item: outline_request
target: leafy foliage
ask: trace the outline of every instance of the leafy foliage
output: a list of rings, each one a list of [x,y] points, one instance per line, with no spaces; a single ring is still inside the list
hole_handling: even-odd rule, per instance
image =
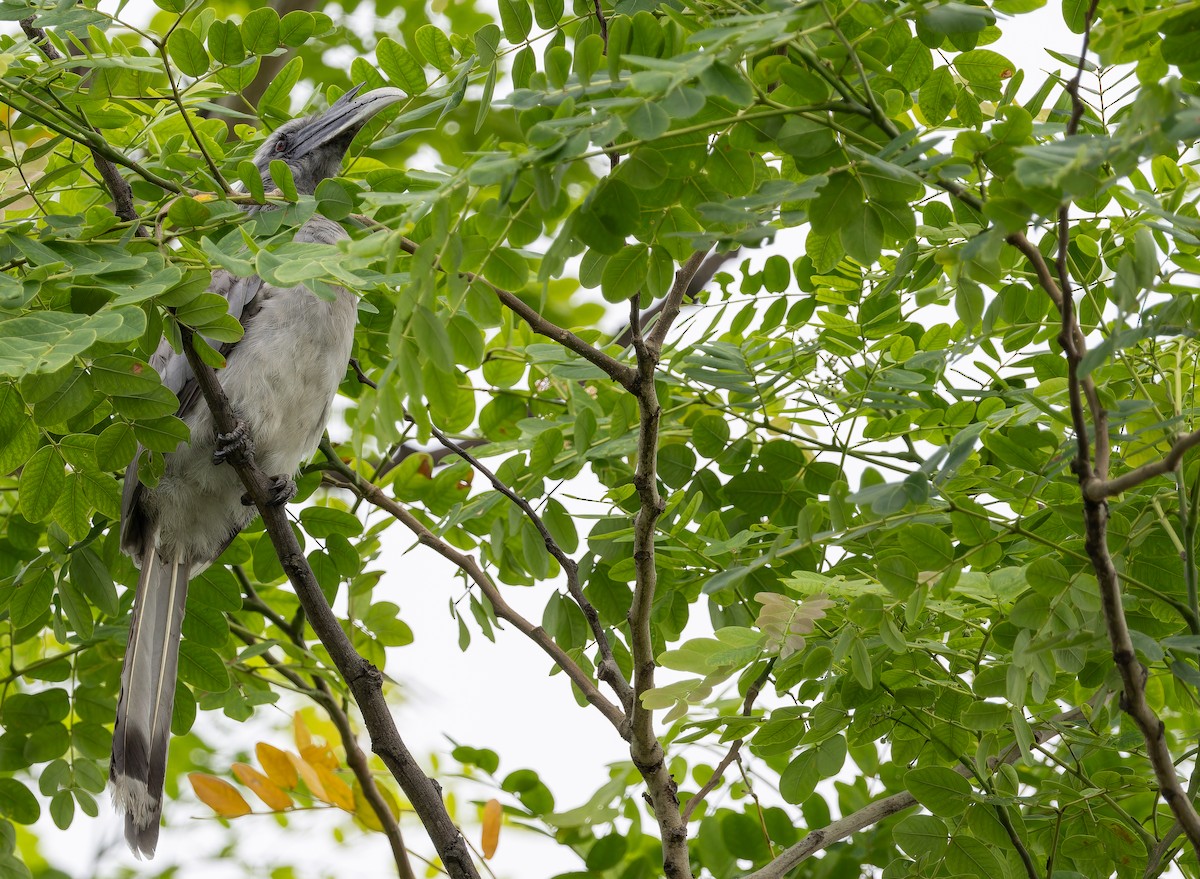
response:
[[[48,60],[24,34],[0,36],[0,178],[0,659],[0,866],[22,876],[35,843],[12,826],[98,814],[135,570],[118,549],[119,477],[141,443],[140,479],[152,483],[187,431],[148,357],[184,323],[213,343],[236,341],[242,330],[206,287],[217,268],[327,295],[339,284],[362,294],[355,356],[369,383],[348,370],[335,453],[318,455],[299,480],[299,524],[309,563],[360,653],[381,669],[413,636],[394,603],[378,597],[380,547],[399,527],[347,496],[348,471],[375,483],[446,547],[472,554],[500,588],[541,586],[546,638],[593,682],[610,679],[595,631],[606,633],[616,674],[635,680],[632,609],[647,585],[634,548],[646,457],[660,498],[647,629],[664,681],[637,693],[639,710],[664,711],[661,744],[691,822],[690,870],[723,879],[765,869],[806,833],[905,793],[920,809],[889,813],[790,876],[1126,876],[1200,872],[1157,794],[1140,733],[1123,717],[1105,616],[1081,521],[1071,383],[1089,376],[1108,415],[1115,473],[1157,461],[1195,425],[1199,266],[1197,3],[1065,0],[1061,16],[1091,47],[1053,46],[1057,69],[1037,84],[994,46],[1043,2],[691,2],[500,0],[497,17],[472,3],[375,2],[376,32],[361,33],[354,3],[280,13],[250,4],[160,0],[148,24],[83,6],[4,2],[0,20],[36,19],[68,57]],[[298,680],[323,709],[346,691],[300,616],[270,541],[253,525],[189,589],[173,731],[188,734],[200,709],[244,721]],[[1180,773],[1194,781],[1200,641],[1195,512],[1200,504],[1200,464],[1184,463],[1109,500],[1108,547],[1118,564],[1130,633]],[[637,764],[619,764],[587,803],[562,811],[534,769],[500,773],[495,751],[457,746],[452,758],[496,794],[483,809],[483,854],[495,853],[501,818],[547,831],[594,877],[661,876],[665,854]],[[385,828],[342,772],[333,728],[324,744],[298,738],[296,755],[259,744],[258,765],[215,766],[176,747],[170,770],[226,819],[251,810],[229,775],[274,811],[311,797]],[[341,175],[304,197],[278,168],[269,194],[248,161],[265,130],[360,83],[401,87],[409,100],[370,126]],[[689,257],[719,254],[711,283],[688,299],[653,375],[656,439],[648,451],[644,401],[604,369],[641,361],[603,319],[680,301]],[[1069,204],[1063,264],[1090,349],[1073,377],[1061,350],[1059,315],[1029,254],[1009,245],[1020,234],[1052,265],[1060,247],[1055,214]],[[459,639],[515,637],[492,598],[472,587]],[[421,452],[435,429],[465,441],[545,528],[462,459]],[[316,211],[346,224],[353,238],[339,247],[294,243],[293,230]],[[132,187],[137,220],[118,217],[95,157],[112,161]],[[733,741],[742,742],[740,781],[713,772]],[[1066,84],[1080,66],[1086,106],[1075,124]],[[257,93],[255,110],[227,99]]]

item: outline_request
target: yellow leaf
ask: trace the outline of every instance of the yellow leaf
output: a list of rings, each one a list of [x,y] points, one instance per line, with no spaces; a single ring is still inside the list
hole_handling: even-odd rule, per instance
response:
[[[481,847],[484,859],[491,859],[497,850],[499,836],[503,812],[500,802],[496,799],[490,799],[485,805],[483,810]]]
[[[300,749],[301,757],[312,766],[324,766],[330,769],[337,769],[339,765],[338,759],[328,744],[311,744]]]
[[[249,765],[242,763],[235,763],[232,767],[234,775],[271,809],[278,811],[287,809],[292,806],[291,797],[267,777]]]
[[[324,793],[317,796],[323,801],[349,812],[353,813],[355,809],[355,803],[353,791],[348,784],[338,777],[326,765],[316,765],[315,771]]]
[[[232,818],[251,813],[250,807],[238,791],[226,781],[203,773],[194,772],[189,774],[188,778],[198,798],[216,812],[220,817]]]
[[[367,801],[362,788],[357,779],[352,786],[355,802],[355,814],[357,818],[364,826],[373,831],[382,832],[384,828],[371,803]],[[377,782],[376,786],[393,818],[398,818],[400,813],[399,805],[394,795],[388,787]]]
[[[325,800],[325,791],[315,769],[296,754],[289,752],[285,752],[288,759],[311,793],[319,799]]]
[[[268,744],[260,742],[256,746],[256,754],[268,778],[275,784],[284,789],[294,789],[298,782],[298,775],[286,752]]]
[[[302,755],[306,747],[310,747],[313,743],[311,734],[300,712],[298,710],[294,715],[294,724],[295,742],[298,750]]]

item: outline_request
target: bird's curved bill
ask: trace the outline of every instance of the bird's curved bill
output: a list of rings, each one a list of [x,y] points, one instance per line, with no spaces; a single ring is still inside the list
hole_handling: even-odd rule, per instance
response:
[[[360,96],[358,93],[363,84],[359,84],[347,91],[328,109],[315,117],[294,135],[294,155],[299,158],[316,149],[336,143],[345,149],[361,128],[382,109],[406,98],[405,93],[399,89],[388,87],[378,88]]]

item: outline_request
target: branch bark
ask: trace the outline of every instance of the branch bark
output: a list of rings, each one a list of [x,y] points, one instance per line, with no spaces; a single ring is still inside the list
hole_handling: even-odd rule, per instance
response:
[[[621,672],[614,657],[607,633],[599,618],[599,613],[585,595],[580,584],[577,563],[559,545],[550,533],[542,519],[528,502],[509,487],[477,459],[431,424],[430,431],[442,444],[486,477],[495,490],[506,497],[522,510],[538,530],[548,552],[557,560],[564,571],[568,592],[584,614],[596,642],[601,658],[597,671],[598,677],[612,688],[627,715],[631,710],[633,698],[632,688]]]
[[[135,233],[140,237],[147,237],[148,233],[141,225],[134,205],[131,187],[127,181],[122,177],[111,160],[103,155],[94,147],[89,147],[93,162],[113,199],[114,213],[123,220],[135,224]],[[61,60],[63,56],[50,41],[44,29],[35,26],[36,15],[20,20],[21,29],[47,60],[52,61]]]
[[[382,490],[342,462],[327,441],[323,441],[322,448],[333,470],[342,477],[337,483],[390,514],[416,535],[419,541],[460,568],[478,587],[492,605],[497,617],[511,624],[541,647],[581,691],[588,702],[598,709],[623,736],[627,736],[627,719],[623,711],[605,698],[588,675],[550,636],[541,626],[536,626],[508,605],[493,581],[472,557],[451,547]]]
[[[822,829],[811,831],[799,842],[787,849],[778,857],[762,868],[747,875],[741,879],[782,879],[799,864],[839,841],[917,804],[916,798],[906,791],[876,801],[851,814],[834,821]],[[1040,745],[1060,735],[1059,725],[1078,722],[1084,718],[1083,710],[1076,708],[1055,717],[1043,727],[1034,731],[1034,741]],[[1021,750],[1015,744],[999,759],[999,763],[1014,763],[1020,756]],[[952,767],[956,773],[968,778],[972,776],[972,770],[962,764]]]
[[[1085,548],[1098,580],[1106,626],[1116,665],[1124,686],[1120,706],[1133,719],[1145,741],[1147,754],[1161,793],[1196,853],[1200,857],[1200,818],[1190,796],[1181,785],[1166,738],[1166,727],[1144,697],[1148,670],[1138,661],[1125,616],[1120,579],[1107,544],[1109,482],[1107,478],[1110,449],[1106,415],[1089,376],[1080,380],[1078,368],[1086,352],[1086,341],[1076,318],[1068,262],[1068,247],[1070,238],[1069,203],[1059,208],[1058,221],[1057,285],[1037,248],[1021,246],[1022,235],[1016,243],[1033,263],[1040,282],[1060,310],[1062,328],[1058,339],[1068,359],[1070,410],[1077,441],[1077,451],[1072,466],[1080,484],[1084,510]],[[1093,0],[1086,14],[1083,46],[1077,71],[1066,89],[1072,102],[1072,112],[1065,136],[1074,136],[1084,111],[1079,89],[1098,0]],[[1091,459],[1085,398],[1092,417],[1096,459]],[[1178,459],[1194,443],[1185,438],[1181,449],[1178,442],[1161,466],[1178,450]]]
[[[655,384],[662,344],[679,310],[683,295],[704,258],[704,250],[692,255],[678,271],[664,309],[648,337],[643,337],[640,325],[637,294],[630,300],[632,341],[637,360],[636,380],[627,387],[637,400],[639,415],[637,464],[633,482],[641,503],[634,520],[634,556],[636,579],[629,620],[634,671],[634,693],[630,745],[631,758],[645,780],[661,836],[664,872],[667,879],[692,879],[687,842],[687,823],[681,815],[676,783],[667,769],[665,752],[654,731],[653,711],[642,706],[642,697],[654,687],[655,664],[650,619],[657,583],[654,530],[666,505],[657,488],[657,460],[659,429],[662,412]]]
[[[259,511],[273,545],[311,625],[352,692],[370,736],[373,751],[380,756],[401,787],[425,827],[449,875],[455,879],[480,879],[462,835],[448,815],[438,783],[424,774],[402,740],[382,691],[382,672],[358,654],[323,595],[288,520],[284,508],[270,504],[269,479],[254,462],[252,454],[231,462]],[[230,404],[212,368],[203,362],[194,346],[194,334],[190,327],[179,325],[183,349],[219,432],[231,433],[237,425]]]

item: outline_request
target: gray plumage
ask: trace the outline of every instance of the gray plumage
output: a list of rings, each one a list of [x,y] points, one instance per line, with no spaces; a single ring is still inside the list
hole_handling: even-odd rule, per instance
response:
[[[141,568],[125,657],[110,767],[112,798],[125,817],[127,840],[135,855],[152,857],[157,843],[181,630],[188,580],[214,561],[257,512],[241,502],[244,489],[233,467],[213,464],[217,446],[212,414],[204,403],[187,360],[163,340],[150,362],[180,401],[178,415],[189,425],[191,440],[165,456],[164,474],[154,489],[138,483],[136,458],[125,474],[120,544]],[[337,287],[334,301],[321,300],[304,286],[277,288],[256,277],[238,278],[222,270],[214,272],[210,290],[228,298],[230,311],[245,327],[242,340],[223,349],[227,365],[217,375],[238,417],[249,426],[258,465],[266,473],[290,477],[318,444],[350,355],[358,300],[352,292]],[[356,98],[357,87],[321,115],[285,123],[268,138],[254,158],[270,190],[269,161],[277,158],[289,163],[299,192],[311,194],[322,179],[336,174],[352,138],[375,113],[404,96],[396,89],[380,89]],[[295,241],[331,244],[347,235],[338,224],[316,215],[297,230]]]

